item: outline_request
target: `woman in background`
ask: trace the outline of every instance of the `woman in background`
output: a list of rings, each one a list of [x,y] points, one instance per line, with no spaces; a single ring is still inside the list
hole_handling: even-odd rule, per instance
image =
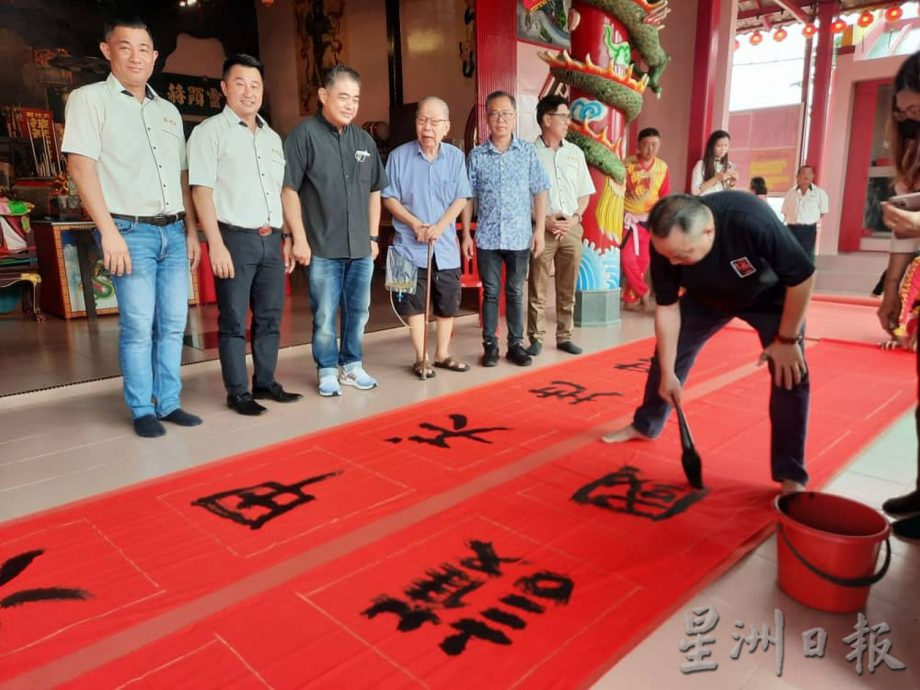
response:
[[[738,174],[729,160],[730,137],[729,133],[723,130],[716,130],[710,136],[706,145],[703,158],[697,162],[693,169],[691,179],[691,194],[699,196],[734,188],[737,182]]]
[[[904,62],[894,80],[892,109],[893,155],[896,170],[895,193],[900,194],[920,191],[920,52],[916,52]],[[900,282],[920,245],[920,211],[906,211],[886,203],[882,203],[884,224],[892,231],[889,261],[885,277],[882,303],[878,310],[879,319],[883,328],[892,335],[899,325],[902,310]],[[917,489],[905,495],[890,499],[883,504],[883,510],[893,516],[912,515],[895,521],[892,529],[900,536],[915,539],[920,538],[920,448],[918,448],[917,462],[918,468]],[[920,439],[920,350],[917,356],[918,386],[918,406],[915,413],[918,439]]]

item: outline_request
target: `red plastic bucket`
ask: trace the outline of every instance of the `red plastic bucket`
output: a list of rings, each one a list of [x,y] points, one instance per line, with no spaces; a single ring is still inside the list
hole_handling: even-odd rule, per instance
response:
[[[775,505],[778,516],[777,552],[778,556],[778,585],[785,593],[802,604],[815,609],[839,613],[860,611],[864,608],[871,586],[885,575],[890,564],[889,523],[879,512],[859,502],[838,496],[816,492],[801,492],[777,497]],[[876,574],[877,560],[883,541],[887,549],[883,565]]]

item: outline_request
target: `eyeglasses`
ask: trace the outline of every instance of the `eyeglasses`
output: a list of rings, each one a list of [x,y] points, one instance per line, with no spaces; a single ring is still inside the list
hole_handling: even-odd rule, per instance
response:
[[[916,107],[912,107],[905,111],[894,107],[893,114],[894,119],[899,122],[909,119],[911,120],[920,121],[920,108]]]
[[[549,113],[549,116],[553,117],[560,118],[566,121],[571,121],[572,117],[571,113]]]
[[[416,120],[416,124],[423,127],[429,125],[436,127],[444,123],[450,122],[446,119],[436,119],[428,117],[417,117]]]
[[[488,113],[488,118],[492,120],[498,120],[509,121],[513,119],[516,113],[513,111],[492,111]]]

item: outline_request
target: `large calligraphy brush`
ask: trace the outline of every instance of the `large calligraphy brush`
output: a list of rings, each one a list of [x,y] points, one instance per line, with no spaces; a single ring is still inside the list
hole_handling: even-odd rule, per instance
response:
[[[680,405],[675,400],[674,404],[678,417],[680,432],[682,451],[681,459],[683,470],[688,481],[691,486],[696,489],[703,489],[701,459],[695,448],[690,429]]]

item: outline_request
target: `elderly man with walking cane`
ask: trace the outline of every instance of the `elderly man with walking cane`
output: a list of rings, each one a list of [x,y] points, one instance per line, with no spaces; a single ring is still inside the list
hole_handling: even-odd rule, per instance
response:
[[[395,239],[391,250],[418,267],[415,294],[401,293],[394,297],[397,313],[407,318],[415,351],[413,372],[422,379],[434,377],[434,367],[456,372],[469,371],[469,365],[452,357],[449,350],[454,318],[459,311],[461,292],[460,250],[455,225],[458,216],[472,195],[462,150],[443,141],[450,128],[448,105],[438,97],[425,97],[419,103],[416,116],[417,139],[391,151],[386,168],[389,185],[382,193],[385,206],[393,216]],[[432,304],[436,321],[436,346],[433,367],[427,352],[427,313]]]

